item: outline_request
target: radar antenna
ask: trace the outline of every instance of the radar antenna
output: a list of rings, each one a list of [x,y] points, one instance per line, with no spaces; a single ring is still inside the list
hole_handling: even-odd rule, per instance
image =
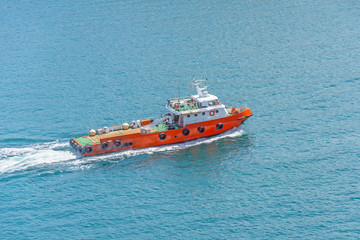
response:
[[[209,92],[203,91],[207,89],[207,86],[201,87],[200,86],[203,82],[207,81],[207,79],[203,79],[195,80],[195,77],[193,80],[193,84],[196,88],[197,93],[199,96],[200,97],[206,96],[208,93]]]

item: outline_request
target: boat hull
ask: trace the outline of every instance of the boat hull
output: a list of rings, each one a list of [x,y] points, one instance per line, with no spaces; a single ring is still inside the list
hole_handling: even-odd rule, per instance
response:
[[[208,121],[190,124],[182,128],[164,131],[155,132],[146,134],[136,133],[118,136],[114,136],[101,139],[99,143],[91,145],[91,152],[86,152],[86,146],[83,146],[74,138],[69,141],[75,143],[71,145],[79,155],[88,156],[100,154],[127,150],[130,149],[137,149],[178,143],[215,135],[220,134],[243,124],[252,114],[249,108],[237,114],[233,114],[229,116]],[[103,148],[105,144],[106,148]]]

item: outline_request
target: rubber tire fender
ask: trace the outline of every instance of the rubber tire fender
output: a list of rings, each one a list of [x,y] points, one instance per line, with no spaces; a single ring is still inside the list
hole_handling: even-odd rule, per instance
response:
[[[108,143],[107,142],[103,142],[101,145],[101,148],[105,150],[108,148]]]
[[[166,134],[165,133],[161,133],[159,136],[160,140],[162,140],[166,139]]]
[[[205,130],[206,129],[202,126],[200,126],[199,128],[198,126],[198,131],[199,133],[203,133]]]
[[[85,148],[85,152],[87,153],[91,153],[92,151],[92,147],[89,146]]]
[[[74,148],[75,141],[72,139],[68,142],[70,142],[70,146]]]
[[[82,154],[86,153],[85,152],[85,150],[84,149],[80,147],[79,149],[78,147],[78,151]]]
[[[189,129],[185,128],[185,130],[184,128],[182,132],[184,136],[190,135],[188,134],[190,133]]]
[[[121,145],[121,141],[120,140],[116,140],[114,143],[115,148],[116,147],[120,147]]]

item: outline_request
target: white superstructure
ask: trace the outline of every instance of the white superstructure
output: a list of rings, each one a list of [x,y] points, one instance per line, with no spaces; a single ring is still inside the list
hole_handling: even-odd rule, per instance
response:
[[[207,121],[228,116],[229,115],[225,109],[225,105],[221,104],[217,97],[214,95],[212,95],[206,91],[207,87],[201,87],[199,86],[203,80],[196,80],[191,87],[196,86],[197,95],[193,95],[189,97],[168,100],[168,104],[166,106],[173,118],[173,122],[181,126],[185,126],[189,124]]]

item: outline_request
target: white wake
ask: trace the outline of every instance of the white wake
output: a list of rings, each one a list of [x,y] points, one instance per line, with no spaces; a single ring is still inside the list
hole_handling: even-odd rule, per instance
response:
[[[61,143],[56,141],[49,143],[32,145],[22,148],[0,148],[0,173],[11,172],[23,170],[39,165],[68,161],[77,158],[72,152],[68,150],[69,144],[67,143]]]

